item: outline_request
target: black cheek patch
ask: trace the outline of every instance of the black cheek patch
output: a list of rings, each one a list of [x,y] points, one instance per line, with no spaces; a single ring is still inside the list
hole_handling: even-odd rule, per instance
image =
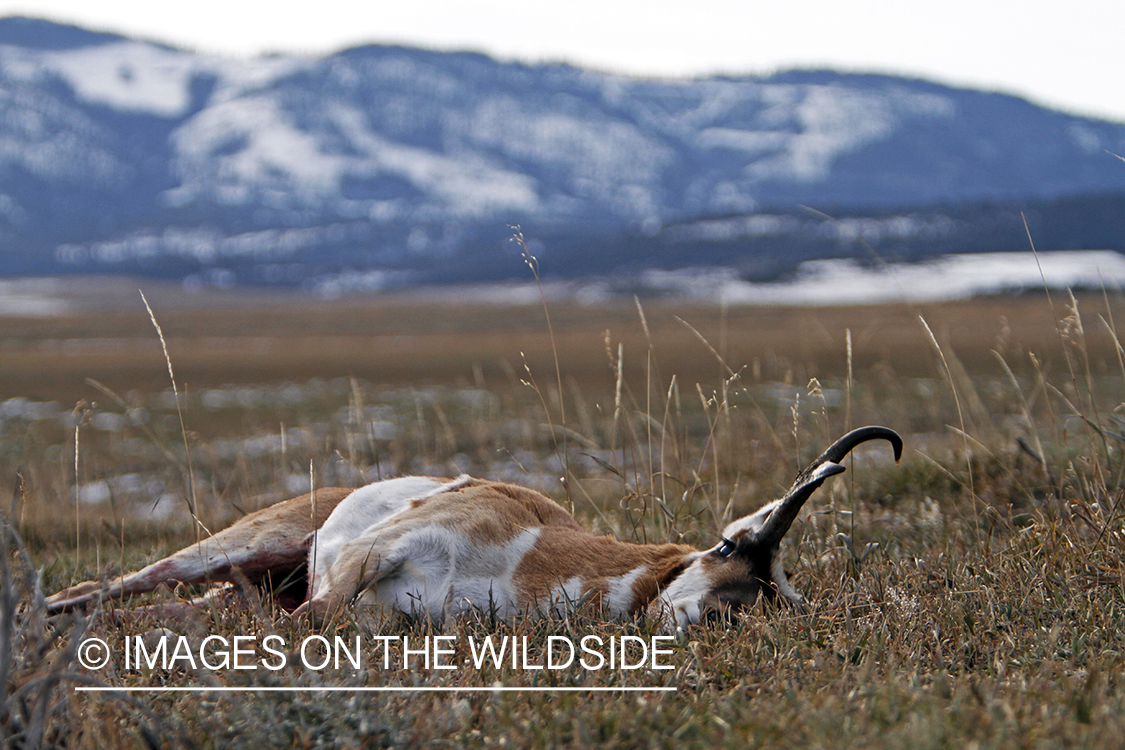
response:
[[[730,613],[753,604],[764,590],[772,595],[772,587],[758,577],[748,561],[740,557],[726,559],[714,558],[705,562],[703,566],[712,584],[703,598],[702,604],[709,617],[715,614]]]
[[[739,612],[754,605],[762,595],[769,596],[772,592],[771,587],[762,585],[756,581],[740,584],[732,584],[714,589],[703,598],[702,605],[705,617],[710,620],[725,619],[729,620]]]

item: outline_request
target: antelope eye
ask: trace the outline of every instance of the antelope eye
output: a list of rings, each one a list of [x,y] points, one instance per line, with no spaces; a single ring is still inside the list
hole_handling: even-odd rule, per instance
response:
[[[729,557],[734,551],[736,547],[735,543],[729,540],[724,538],[722,544],[713,553],[721,557]]]

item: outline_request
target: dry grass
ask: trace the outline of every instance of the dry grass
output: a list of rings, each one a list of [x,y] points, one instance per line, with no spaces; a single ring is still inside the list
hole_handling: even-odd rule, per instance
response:
[[[76,320],[0,322],[0,392],[30,399],[0,403],[0,476],[22,479],[4,509],[0,660],[6,683],[0,715],[13,745],[337,747],[438,743],[457,746],[1050,747],[1116,746],[1125,730],[1121,478],[1123,469],[1119,417],[1125,374],[1112,330],[1123,309],[1119,299],[1001,299],[925,307],[782,310],[684,308],[665,303],[551,306],[552,349],[540,307],[431,307],[406,299],[165,310],[150,293],[181,386],[186,442],[157,338],[143,308]],[[79,638],[97,634],[116,647],[149,626],[43,618],[37,593],[163,555],[194,538],[185,500],[194,491],[200,520],[212,530],[261,504],[316,486],[351,485],[394,474],[467,472],[541,487],[592,525],[627,539],[710,543],[722,521],[775,497],[803,462],[848,427],[882,423],[902,432],[908,449],[900,467],[891,466],[881,445],[857,453],[847,474],[815,497],[784,546],[795,585],[812,602],[808,612],[754,610],[726,629],[692,629],[674,646],[673,671],[381,670],[373,643],[364,671],[209,672],[78,668],[74,653]],[[484,686],[675,686],[676,693],[373,694],[369,693],[99,694],[74,692],[75,685]],[[651,634],[647,623],[604,624],[579,617],[511,626],[486,620],[449,623],[440,632],[458,637],[512,632],[542,650],[548,635]],[[280,634],[293,644],[309,633],[262,609],[211,611],[185,634]],[[437,632],[424,624],[380,623],[377,633],[418,637]]]

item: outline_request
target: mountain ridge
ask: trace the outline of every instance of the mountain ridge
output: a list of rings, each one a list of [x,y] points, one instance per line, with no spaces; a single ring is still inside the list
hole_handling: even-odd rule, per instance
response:
[[[531,64],[496,60],[478,52],[441,52],[396,45],[360,45],[323,56],[276,56],[237,61],[36,19],[0,18],[0,247],[8,272],[125,271],[171,276],[222,267],[242,279],[268,283],[267,265],[299,265],[307,275],[381,269],[424,281],[441,276],[434,266],[502,268],[509,225],[521,224],[551,250],[553,271],[567,274],[583,243],[609,249],[602,272],[644,266],[647,253],[668,263],[709,265],[721,257],[767,255],[776,267],[841,250],[830,229],[804,229],[781,241],[706,242],[669,254],[668,228],[736,216],[781,215],[807,205],[858,219],[920,212],[974,213],[970,206],[1001,205],[988,219],[949,219],[963,228],[945,238],[943,249],[955,248],[974,227],[999,226],[1013,210],[1033,205],[1044,214],[1080,195],[1125,195],[1125,166],[1104,152],[1125,153],[1125,124],[1053,112],[1011,95],[946,86],[921,79],[825,70],[783,71],[763,77],[726,75],[689,79],[638,78],[587,70],[563,63]],[[937,251],[937,246],[903,236],[889,250],[907,255]]]

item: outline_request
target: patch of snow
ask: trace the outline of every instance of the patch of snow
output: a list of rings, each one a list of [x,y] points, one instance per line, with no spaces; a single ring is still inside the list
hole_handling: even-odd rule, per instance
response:
[[[184,115],[191,103],[190,85],[193,76],[199,69],[199,58],[191,53],[164,48],[138,41],[125,41],[118,43],[38,55],[44,68],[62,77],[83,101],[108,106],[124,111],[143,112],[171,118]]]
[[[377,292],[386,288],[391,282],[393,276],[390,272],[379,270],[372,271],[349,271],[317,279],[314,285],[315,294],[326,299],[337,299],[345,294],[358,292],[369,293]]]
[[[81,485],[72,490],[72,496],[76,498],[78,502],[85,504],[99,504],[111,501],[113,494],[108,482],[104,480],[96,480]]]
[[[25,397],[14,397],[0,402],[0,420],[9,419],[21,419],[31,421],[48,419],[56,417],[62,412],[61,406],[56,402],[43,402],[33,401]]]
[[[958,226],[956,221],[944,215],[929,216],[913,214],[871,218],[847,218],[825,222],[816,222],[814,229],[809,221],[786,215],[755,214],[729,218],[704,220],[668,228],[665,233],[671,242],[712,241],[729,241],[741,238],[755,238],[791,235],[801,231],[814,231],[818,237],[835,240],[843,244],[853,244],[860,242],[875,243],[887,238],[900,239],[919,237],[928,241],[953,233]]]
[[[4,126],[0,130],[0,167],[15,165],[42,179],[105,185],[119,182],[130,170],[103,146],[107,133],[77,108],[65,106],[49,97],[40,95],[30,87],[15,86],[8,88],[0,87],[0,109],[4,114]],[[17,223],[22,223],[25,216],[24,210],[9,197],[4,211]]]
[[[171,493],[162,493],[155,502],[137,508],[137,517],[148,519],[156,522],[167,521],[173,518],[189,518],[188,503],[181,497]]]
[[[317,64],[316,58],[287,55],[272,55],[249,60],[244,60],[213,57],[201,57],[201,68],[218,76],[216,88],[212,95],[212,103],[220,103],[267,87],[280,79]]]
[[[599,120],[563,111],[544,110],[509,96],[495,96],[481,103],[463,123],[453,123],[472,144],[496,149],[513,158],[564,167],[575,180],[587,180],[599,195],[611,195],[615,186],[625,183],[653,184],[675,156],[672,150],[647,136],[636,126],[625,123]]]
[[[84,244],[68,243],[55,247],[55,259],[61,264],[76,265],[92,261],[105,264],[119,263],[167,255],[193,258],[205,264],[232,257],[252,257],[263,260],[285,258],[305,248],[338,242],[363,236],[363,224],[338,224],[288,229],[268,229],[227,236],[223,236],[211,229],[169,227],[163,230],[140,233],[121,239]],[[229,286],[230,278],[222,269],[212,269],[203,276],[195,275],[184,280],[188,287],[201,288],[205,282],[212,286]]]
[[[364,114],[355,108],[340,106],[332,112],[334,122],[349,139],[350,144],[367,155],[365,160],[348,159],[351,174],[373,176],[384,173],[402,177],[421,190],[445,201],[459,214],[472,216],[486,214],[499,209],[535,210],[539,202],[534,180],[526,175],[500,167],[481,154],[469,151],[448,155],[416,147],[399,144],[382,138],[366,126]]]
[[[61,297],[61,293],[56,284],[48,279],[29,279],[25,280],[0,281],[0,317],[52,317],[66,314],[72,310],[71,304]]]
[[[50,76],[60,77],[84,102],[111,107],[125,112],[146,113],[169,118],[185,116],[192,103],[192,82],[198,74],[211,74],[217,78],[217,99],[228,99],[270,83],[308,63],[300,57],[267,57],[248,61],[224,59],[132,40],[115,43],[70,50],[44,52],[14,46],[0,45],[0,63],[8,76],[24,82],[38,82]]]
[[[731,304],[758,305],[800,305],[817,306],[949,301],[984,294],[1049,288],[1125,288],[1125,256],[1113,251],[1058,251],[1035,254],[1027,252],[950,255],[924,263],[886,265],[875,268],[864,267],[850,259],[821,260],[802,263],[793,281],[777,283],[754,283],[742,281],[730,269],[710,269],[686,271],[648,271],[642,274],[642,283],[651,288],[700,299],[722,299]]]
[[[826,179],[835,161],[867,144],[883,138],[895,129],[896,116],[885,97],[835,86],[814,86],[808,88],[806,96],[794,107],[788,110],[795,133],[787,133],[780,150],[773,156],[760,159],[747,166],[745,172],[753,181],[780,180],[811,183]]]
[[[695,145],[705,149],[722,149],[738,152],[751,159],[743,172],[751,181],[780,180],[799,182],[816,182],[826,178],[836,160],[892,133],[902,120],[914,117],[950,118],[956,113],[956,104],[949,97],[913,93],[901,88],[890,92],[861,90],[836,84],[815,86],[765,85],[751,92],[764,105],[754,122],[717,123],[711,127],[701,127],[695,137]]]
[[[1075,143],[1087,153],[1097,153],[1103,150],[1101,139],[1096,131],[1092,128],[1082,123],[1074,122],[1068,128],[1068,134],[1073,142]]]
[[[344,176],[374,177],[383,174],[399,177],[447,204],[460,215],[479,216],[500,209],[534,210],[539,203],[533,179],[493,164],[484,156],[471,152],[448,155],[386,140],[368,128],[363,112],[341,105],[324,114],[346,138],[352,153],[334,153],[318,134],[301,129],[274,96],[262,94],[216,104],[192,118],[173,133],[172,141],[177,153],[176,166],[182,184],[163,195],[168,205],[187,205],[198,197],[216,193],[225,204],[240,205],[257,200],[264,194],[276,194],[282,202],[312,205],[338,197]]]
[[[714,149],[719,148],[738,151],[751,155],[776,151],[784,147],[792,134],[780,132],[747,130],[739,128],[725,127],[710,127],[702,130],[698,133],[697,140],[698,145],[707,149]]]
[[[177,155],[176,167],[183,185],[167,195],[168,202],[177,205],[190,201],[176,194],[219,189],[230,204],[239,205],[255,198],[256,188],[299,189],[304,195],[330,193],[336,189],[346,157],[322,152],[314,136],[295,127],[273,96],[262,94],[216,104],[193,117],[173,133],[171,140]]]

